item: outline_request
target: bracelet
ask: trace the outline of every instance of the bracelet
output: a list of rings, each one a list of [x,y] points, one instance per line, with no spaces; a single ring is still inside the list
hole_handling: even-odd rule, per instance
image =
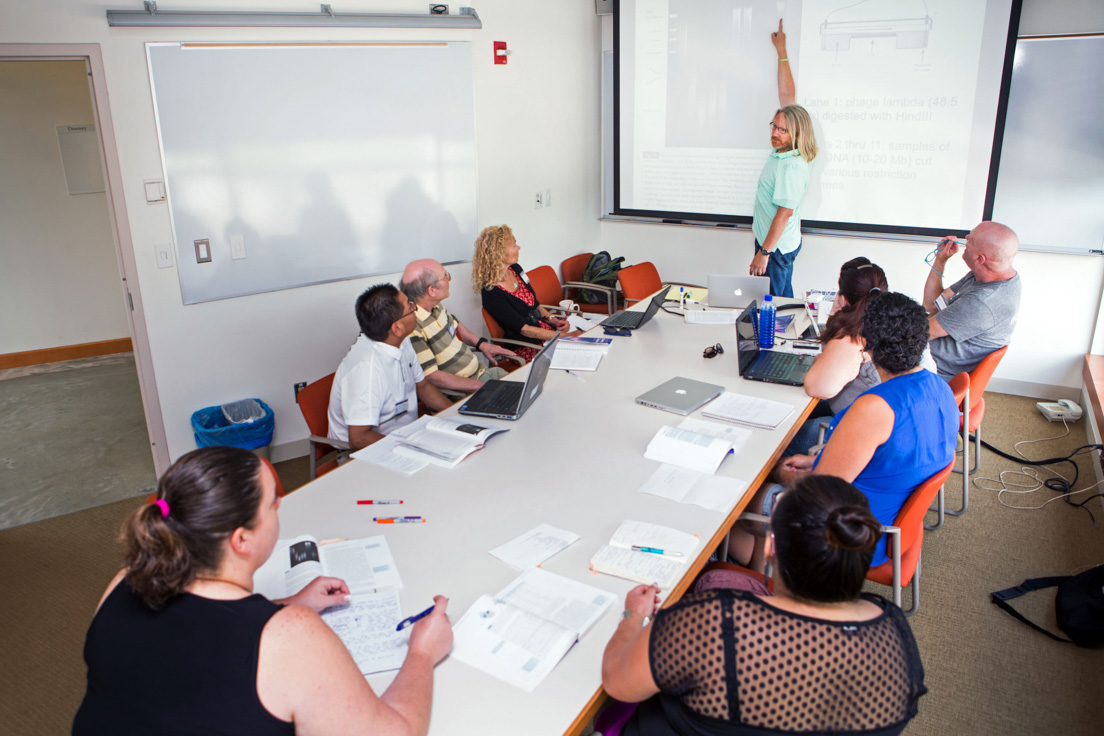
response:
[[[486,337],[480,337],[475,346],[475,350],[479,350],[482,344],[488,341]]]
[[[777,61],[782,62],[787,62],[789,61],[788,57],[784,58],[781,58]]]

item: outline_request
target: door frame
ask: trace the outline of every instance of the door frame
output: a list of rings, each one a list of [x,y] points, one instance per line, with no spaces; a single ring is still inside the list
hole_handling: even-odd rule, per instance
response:
[[[116,259],[123,287],[124,305],[132,340],[142,402],[155,470],[158,477],[170,466],[170,458],[154,371],[147,326],[138,278],[134,247],[125,202],[123,182],[111,113],[100,44],[0,43],[0,61],[83,61],[88,71],[93,114],[100,143],[101,161],[105,175],[106,195],[115,246]]]

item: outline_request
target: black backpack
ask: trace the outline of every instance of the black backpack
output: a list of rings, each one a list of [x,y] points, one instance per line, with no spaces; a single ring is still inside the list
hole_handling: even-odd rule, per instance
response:
[[[1017,619],[1058,641],[1088,648],[1104,648],[1104,565],[1100,565],[1074,576],[1059,576],[1028,579],[1018,586],[992,593],[992,602]],[[1057,624],[1069,638],[1065,639],[1033,623],[1014,609],[1007,601],[1033,591],[1050,587],[1058,587],[1055,602]]]
[[[616,290],[618,273],[625,258],[621,257],[613,259],[607,251],[601,251],[592,255],[583,271],[582,281]],[[600,292],[592,292],[578,289],[578,300],[590,304],[606,303],[606,298]]]

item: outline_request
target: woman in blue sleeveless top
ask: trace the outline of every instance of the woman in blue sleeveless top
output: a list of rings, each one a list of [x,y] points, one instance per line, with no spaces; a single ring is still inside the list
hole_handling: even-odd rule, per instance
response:
[[[952,462],[960,419],[955,397],[946,382],[920,366],[920,360],[928,341],[927,317],[920,305],[901,293],[887,293],[868,306],[863,315],[862,339],[882,382],[864,392],[830,424],[827,444],[819,456],[797,455],[785,459],[774,469],[776,484],[760,491],[761,507],[754,500],[748,508],[769,510],[772,496],[802,474],[811,472],[838,476],[856,485],[868,498],[871,510],[881,524],[892,524],[905,500],[921,483]],[[751,533],[734,530],[728,553],[739,561],[748,560],[753,568],[762,565],[761,545]],[[877,566],[888,560],[884,536],[876,548],[872,565]]]

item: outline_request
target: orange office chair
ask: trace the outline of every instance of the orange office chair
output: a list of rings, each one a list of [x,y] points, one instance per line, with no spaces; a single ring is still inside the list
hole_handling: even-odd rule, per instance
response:
[[[869,570],[866,579],[892,588],[894,604],[901,606],[901,589],[912,583],[912,606],[903,612],[909,617],[918,610],[920,602],[919,583],[921,568],[921,552],[924,528],[923,519],[931,504],[956,464],[953,458],[950,464],[917,487],[907,499],[896,517],[894,525],[882,527],[883,533],[890,535],[888,542],[890,550],[890,560]]]
[[[946,513],[956,516],[961,515],[967,510],[968,502],[969,476],[975,474],[980,469],[981,425],[985,411],[984,391],[996,368],[1007,351],[1008,346],[1004,346],[982,359],[970,374],[969,389],[969,399],[962,404],[964,433],[962,470],[954,469],[954,473],[961,473],[963,477],[963,495],[961,508],[956,510],[946,509]],[[969,460],[969,446],[973,443],[973,464]]]
[[[260,460],[271,472],[275,480],[275,489],[278,497],[282,497],[286,496],[286,492],[278,473],[272,463],[266,458],[261,457]],[[158,492],[154,491],[145,501],[146,504],[152,504],[157,498]]]
[[[505,331],[494,318],[486,309],[482,309],[482,314],[489,338],[492,342],[506,346],[529,347],[529,348],[540,347],[536,344],[505,338]],[[524,366],[525,362],[519,357],[509,359]],[[507,368],[508,372],[514,370],[517,366],[514,368]]]
[[[662,281],[654,264],[650,262],[643,262],[635,265],[623,268],[618,273],[618,280],[626,304],[637,302],[650,296],[665,286],[676,285],[694,288],[702,288],[697,285],[680,282],[666,282]]]
[[[618,294],[616,290],[594,284],[590,284],[583,281],[583,276],[586,266],[594,253],[582,253],[562,261],[561,266],[561,273],[563,277],[563,290],[564,298],[569,298],[577,301],[582,312],[598,314],[612,314],[616,311],[618,304]],[[578,300],[577,292],[585,290],[605,297],[606,304],[589,304]]]
[[[957,406],[961,408],[966,407],[967,412],[970,401],[971,385],[970,373],[961,372],[952,379],[949,384],[954,395]],[[946,512],[944,500],[944,489],[940,488],[937,497],[937,503],[935,507],[928,510],[934,510],[938,512],[938,521],[932,525],[924,525],[925,529],[931,531],[940,529],[943,524]],[[967,424],[963,417],[960,421],[960,435],[963,445],[964,453],[968,452],[968,438]],[[965,487],[964,489],[964,499],[967,499]]]
[[[529,281],[537,301],[541,305],[550,310],[563,311],[559,306],[559,302],[564,299],[562,287],[553,269],[549,266],[540,266],[526,272]]]
[[[335,374],[331,373],[300,390],[295,397],[309,430],[309,479],[313,480],[318,476],[329,472],[338,466],[339,462],[348,457],[350,448],[348,443],[328,438],[328,409],[332,385]]]

